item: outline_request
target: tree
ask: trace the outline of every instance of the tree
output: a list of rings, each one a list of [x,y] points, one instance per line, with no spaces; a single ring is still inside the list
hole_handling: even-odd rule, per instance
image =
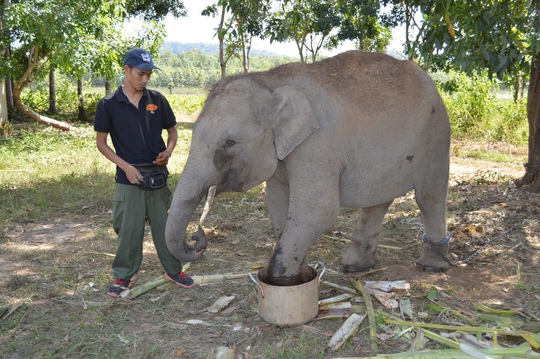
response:
[[[295,42],[298,50],[301,62],[305,63],[308,54],[311,54],[311,61],[316,61],[319,52],[330,34],[338,25],[340,21],[340,15],[336,12],[335,0],[283,0],[281,4],[281,9],[275,12],[269,20],[267,29],[271,42],[275,41],[282,42],[291,40]]]
[[[249,57],[251,48],[251,44],[254,37],[264,37],[264,20],[269,13],[271,8],[271,0],[229,0],[229,8],[232,15],[231,20],[232,22],[230,35],[228,43],[233,44],[238,44],[241,51],[240,59],[242,62],[245,73],[249,72],[250,66]]]
[[[337,11],[341,18],[339,28],[337,34],[331,37],[331,42],[334,47],[344,40],[352,40],[356,42],[358,50],[363,51],[383,51],[390,44],[391,32],[388,27],[384,27],[379,19],[380,15],[381,5],[380,0],[337,0]]]
[[[183,1],[173,0],[154,0],[150,1],[146,0],[132,0],[126,2],[126,12],[129,16],[140,17],[145,21],[156,20],[160,20],[164,19],[166,15],[170,13],[176,18],[185,17],[187,14]]]
[[[528,97],[529,145],[529,156],[525,175],[521,181],[521,185],[530,185],[530,190],[540,192],[540,92],[539,86],[540,72],[540,14],[540,0],[481,0],[477,1],[455,0],[427,2],[423,0],[393,1],[401,7],[405,2],[410,8],[418,9],[422,14],[422,23],[418,30],[418,35],[412,43],[411,48],[425,68],[447,69],[452,66],[470,73],[486,69],[490,75],[495,75],[500,79],[511,78],[514,84],[525,74],[530,73]]]
[[[37,121],[66,130],[70,129],[68,125],[34,112],[23,103],[20,93],[33,81],[43,79],[45,73],[56,69],[77,79],[79,100],[80,118],[85,118],[82,91],[82,79],[89,70],[108,79],[114,78],[121,68],[123,54],[131,47],[138,46],[144,47],[155,54],[160,47],[164,37],[164,25],[157,22],[170,12],[175,16],[185,16],[184,2],[173,0],[138,1],[110,0],[91,0],[87,1],[65,0],[26,0],[14,2],[9,6],[3,5],[4,20],[11,25],[1,34],[0,50],[9,50],[11,45],[15,44],[0,72],[0,77],[5,78],[12,77],[16,79],[13,88],[13,99],[21,113]],[[130,16],[140,16],[146,20],[136,37],[123,37],[122,22]]]
[[[252,41],[254,37],[264,37],[264,20],[271,8],[271,0],[218,0],[216,3],[203,10],[202,15],[215,17],[219,15],[220,21],[216,31],[219,43],[219,60],[221,69],[222,77],[226,77],[226,69],[228,61],[233,57],[237,57],[242,61],[244,72],[249,72],[250,66],[249,59]]]
[[[60,67],[79,52],[77,50],[88,44],[88,39],[99,39],[104,25],[107,21],[120,13],[122,9],[120,0],[96,0],[83,2],[72,0],[27,0],[19,2],[14,2],[3,9],[5,21],[11,25],[2,35],[0,46],[4,50],[15,44],[0,74],[3,79],[9,74],[14,78],[13,95],[14,102],[21,113],[39,122],[65,130],[69,130],[69,125],[36,113],[22,102],[21,94],[25,87],[37,79],[43,79],[44,74],[49,72],[48,64],[54,64]]]

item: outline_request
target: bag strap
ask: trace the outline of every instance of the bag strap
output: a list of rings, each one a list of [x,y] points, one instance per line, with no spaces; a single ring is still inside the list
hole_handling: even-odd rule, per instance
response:
[[[144,115],[145,124],[147,131],[143,131],[141,123],[141,121],[138,121],[140,131],[142,139],[144,143],[147,147],[153,154],[157,155],[159,154],[154,153],[150,147],[149,147],[145,137],[149,135],[150,131],[150,122],[147,107],[148,104],[152,103],[152,99],[150,93],[151,92],[147,90],[147,100],[145,108],[145,117]]]

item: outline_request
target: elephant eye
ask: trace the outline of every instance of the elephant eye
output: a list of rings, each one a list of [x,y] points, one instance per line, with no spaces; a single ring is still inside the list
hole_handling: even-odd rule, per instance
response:
[[[231,139],[227,139],[225,143],[225,147],[231,147],[235,145],[236,143],[235,141]]]

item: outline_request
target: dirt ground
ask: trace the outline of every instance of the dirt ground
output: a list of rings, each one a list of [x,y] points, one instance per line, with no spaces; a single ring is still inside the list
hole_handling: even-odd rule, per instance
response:
[[[380,325],[377,346],[370,340],[367,322],[363,323],[357,333],[336,353],[324,353],[325,346],[345,319],[316,320],[297,327],[280,327],[264,322],[257,312],[257,299],[254,284],[247,278],[210,283],[187,290],[164,285],[132,300],[115,300],[105,295],[111,279],[110,267],[116,241],[110,229],[110,213],[91,213],[83,218],[51,218],[39,223],[19,223],[3,229],[2,245],[5,250],[0,256],[0,300],[4,306],[24,302],[22,306],[0,322],[0,357],[11,358],[34,357],[105,357],[120,353],[130,358],[205,358],[211,348],[221,345],[233,348],[237,358],[306,358],[363,357],[383,353],[394,353],[409,350],[413,337],[395,334],[390,326]],[[515,187],[511,181],[524,175],[522,166],[453,158],[448,205],[448,228],[452,236],[450,260],[464,260],[487,244],[486,248],[465,265],[454,266],[444,273],[427,273],[416,271],[413,266],[423,247],[420,239],[422,226],[412,193],[395,201],[384,222],[378,256],[380,264],[374,271],[359,275],[345,275],[337,271],[356,217],[356,210],[344,209],[336,226],[318,240],[311,250],[308,259],[310,263],[323,262],[329,269],[322,280],[339,285],[351,287],[350,279],[375,280],[406,280],[411,287],[408,293],[397,295],[410,300],[414,317],[408,320],[447,324],[459,322],[448,315],[433,314],[426,296],[432,286],[438,289],[440,302],[475,318],[477,303],[496,309],[515,310],[524,323],[540,322],[540,243],[539,210],[540,196]],[[253,272],[266,264],[271,255],[273,242],[269,220],[265,210],[264,195],[261,189],[247,194],[225,194],[217,198],[205,224],[210,244],[203,260],[192,264],[188,270],[191,275]],[[149,234],[145,244],[145,255],[138,284],[153,280],[162,274]],[[234,296],[232,302],[220,312],[210,313],[207,309],[221,296]],[[319,289],[319,299],[335,296],[344,292],[323,283]],[[375,309],[404,319],[400,310],[387,310],[374,300]],[[44,331],[48,339],[40,338]],[[360,293],[356,302],[362,303]]]

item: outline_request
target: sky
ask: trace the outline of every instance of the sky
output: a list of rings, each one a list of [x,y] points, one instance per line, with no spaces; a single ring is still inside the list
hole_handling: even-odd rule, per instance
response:
[[[219,18],[214,18],[201,15],[201,11],[208,6],[213,4],[216,0],[182,0],[188,13],[188,17],[184,17],[176,19],[169,15],[165,18],[165,24],[167,35],[165,41],[185,43],[218,43],[217,37],[215,37],[215,30],[219,23]],[[298,57],[298,52],[295,43],[276,43],[270,44],[269,40],[261,40],[257,38],[253,40],[252,49],[259,50],[266,50],[281,55],[285,55],[293,57]],[[354,44],[350,42],[344,45],[341,45],[338,49],[331,52],[324,50],[320,51],[325,55],[332,55],[349,50],[354,49]],[[400,41],[396,40],[390,45],[397,50],[401,48]],[[399,33],[395,32],[394,37],[398,37]]]

